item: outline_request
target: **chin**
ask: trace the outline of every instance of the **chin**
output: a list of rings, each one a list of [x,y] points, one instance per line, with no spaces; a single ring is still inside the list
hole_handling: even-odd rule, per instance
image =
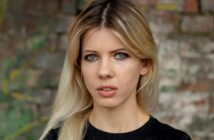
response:
[[[98,102],[97,101],[96,105],[101,107],[106,108],[112,109],[118,107],[120,103],[115,101],[104,101],[100,102],[102,101]]]

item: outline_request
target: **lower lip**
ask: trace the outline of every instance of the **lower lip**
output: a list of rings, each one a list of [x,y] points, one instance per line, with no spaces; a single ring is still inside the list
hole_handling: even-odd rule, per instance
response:
[[[116,90],[106,91],[102,90],[98,90],[98,94],[102,96],[102,97],[106,97],[106,98],[114,96],[116,94]]]

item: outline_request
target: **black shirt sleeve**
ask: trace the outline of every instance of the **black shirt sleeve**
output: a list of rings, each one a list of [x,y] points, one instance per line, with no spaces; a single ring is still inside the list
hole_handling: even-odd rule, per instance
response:
[[[185,133],[184,134],[179,140],[191,140],[190,136]]]
[[[53,129],[49,131],[49,132],[45,138],[45,140],[58,140],[58,136],[59,128],[55,128],[57,129]]]

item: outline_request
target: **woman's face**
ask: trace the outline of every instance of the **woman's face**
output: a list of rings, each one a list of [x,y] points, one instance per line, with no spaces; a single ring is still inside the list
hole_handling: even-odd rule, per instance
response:
[[[134,56],[128,51],[123,43],[113,34],[112,30],[105,28],[100,29],[92,29],[87,32],[83,39],[82,47],[81,70],[85,84],[93,99],[94,106],[99,106],[109,108],[117,107],[124,104],[128,104],[136,103],[136,90],[140,75],[144,75],[148,73],[148,66],[143,63],[140,59]]]

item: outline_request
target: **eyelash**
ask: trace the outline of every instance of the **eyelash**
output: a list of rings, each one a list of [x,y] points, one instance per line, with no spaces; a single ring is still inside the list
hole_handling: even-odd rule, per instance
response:
[[[115,59],[119,60],[123,60],[129,57],[130,56],[126,53],[122,52],[118,52],[113,55]],[[96,54],[89,54],[84,56],[84,60],[91,62],[93,62],[97,60],[99,56]],[[92,57],[94,58],[89,58]]]
[[[123,60],[129,57],[130,56],[126,53],[122,52],[117,52],[119,53],[116,53],[115,52],[114,57],[119,60]],[[116,58],[116,56],[121,56],[118,58]],[[122,59],[121,57],[122,55]]]
[[[84,55],[84,60],[91,62],[96,61],[98,58],[99,57],[95,54],[89,54],[85,56]],[[95,60],[91,60],[90,57],[94,57],[92,58],[94,59],[95,56],[96,58],[96,60]]]

